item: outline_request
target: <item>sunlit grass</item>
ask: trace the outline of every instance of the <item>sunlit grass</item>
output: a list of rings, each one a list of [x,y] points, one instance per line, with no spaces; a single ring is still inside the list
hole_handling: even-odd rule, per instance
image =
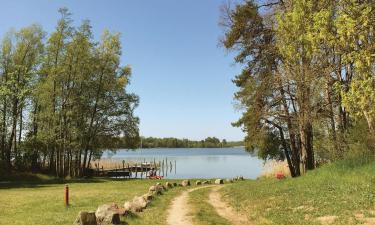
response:
[[[70,207],[64,208],[64,191],[65,183],[61,183],[52,179],[47,179],[45,183],[40,181],[36,182],[31,181],[19,183],[14,181],[0,184],[0,224],[8,225],[12,224],[19,225],[64,225],[73,223],[79,211],[86,211],[95,210],[99,205],[107,203],[116,203],[121,206],[128,200],[131,200],[134,196],[143,194],[147,192],[150,185],[155,184],[156,180],[115,180],[101,179],[79,180],[73,180],[69,182],[70,194]],[[170,200],[181,190],[176,188],[175,190],[169,190],[163,195],[157,198],[146,211],[148,213],[142,213],[138,216],[134,218],[122,218],[130,224],[150,224],[151,220],[155,224],[165,224],[166,210]]]
[[[227,186],[224,190],[224,194],[225,199],[238,209],[246,213],[250,219],[260,224],[265,224],[269,223],[278,224],[321,224],[319,220],[322,217],[337,216],[333,224],[356,224],[362,222],[358,215],[370,216],[370,211],[375,209],[375,162],[374,157],[351,160],[347,160],[328,165],[311,172],[304,176],[295,179],[289,178],[282,180],[278,180],[275,178],[265,178],[254,181],[239,182],[234,185]]]

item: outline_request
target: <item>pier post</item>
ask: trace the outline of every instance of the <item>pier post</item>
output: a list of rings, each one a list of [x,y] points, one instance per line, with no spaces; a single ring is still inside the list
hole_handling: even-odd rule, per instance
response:
[[[65,202],[65,207],[68,207],[69,205],[69,188],[67,183],[65,186],[65,196],[64,201],[65,199],[64,204]]]
[[[134,166],[135,170],[135,177],[137,178],[138,171],[137,167],[137,163],[135,163],[135,168]]]

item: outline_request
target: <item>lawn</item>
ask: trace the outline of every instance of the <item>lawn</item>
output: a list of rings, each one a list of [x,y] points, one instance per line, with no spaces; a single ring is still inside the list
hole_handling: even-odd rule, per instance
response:
[[[62,182],[46,177],[37,176],[36,179],[31,179],[23,180],[21,184],[17,179],[10,182],[0,182],[0,225],[64,225],[73,223],[79,211],[84,210],[84,211],[95,210],[101,204],[114,202],[122,206],[126,200],[131,200],[134,196],[143,194],[148,191],[149,186],[153,185],[157,181],[147,180],[121,180],[101,179],[73,180]],[[183,189],[180,188],[167,191],[162,196],[157,198],[146,211],[131,218],[122,218],[127,222],[131,224],[152,224],[165,224],[166,210],[170,200]],[[70,207],[64,208],[64,191],[65,183],[69,183],[70,193]]]
[[[271,179],[260,179],[253,181],[249,181],[239,182],[234,185],[228,185],[222,191],[225,199],[238,210],[245,212],[248,217],[257,224],[320,224],[324,223],[341,224],[358,224],[362,223],[371,224],[375,224],[375,157],[365,157],[358,159],[346,160],[327,165],[308,173],[307,175],[295,179],[289,178],[283,180]]]
[[[365,157],[358,159],[346,160],[326,165],[298,178],[288,178],[281,180],[274,178],[262,178],[255,180],[248,180],[226,185],[220,190],[224,200],[256,224],[367,224],[375,224],[375,157]],[[35,178],[20,181],[16,179],[9,182],[0,182],[0,225],[37,225],[72,224],[80,210],[94,210],[101,204],[114,202],[122,205],[127,200],[131,200],[134,196],[146,193],[150,185],[156,184],[154,180],[118,180],[104,179],[72,180],[63,182],[39,175]],[[130,225],[147,225],[151,224],[164,225],[166,220],[166,213],[172,199],[187,188],[175,188],[165,192],[162,196],[157,197],[145,211],[131,217],[122,218]],[[217,215],[214,209],[207,201],[210,188],[205,188],[190,192],[189,205],[192,209],[193,222],[197,225],[223,225],[230,223]],[[66,182],[70,186],[70,208],[64,208],[64,188]]]
[[[223,218],[218,215],[213,207],[208,202],[208,197],[211,190],[211,188],[204,188],[191,192],[190,194],[189,205],[191,205],[192,209],[191,213],[193,217],[194,224],[197,225],[226,225],[230,224],[227,220]]]

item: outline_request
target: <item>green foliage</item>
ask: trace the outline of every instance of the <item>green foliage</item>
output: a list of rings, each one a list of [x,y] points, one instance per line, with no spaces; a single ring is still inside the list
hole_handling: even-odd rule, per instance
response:
[[[247,135],[245,141],[248,150],[258,149],[261,159],[276,158],[284,155],[288,162],[291,174],[296,176],[320,163],[345,157],[353,146],[360,144],[365,148],[373,146],[371,138],[364,138],[363,143],[351,138],[351,134],[360,131],[365,132],[365,137],[375,134],[375,115],[373,107],[375,103],[374,74],[375,63],[374,50],[375,11],[373,1],[335,1],[299,0],[277,1],[270,4],[254,0],[223,7],[223,20],[224,36],[222,42],[224,47],[237,53],[234,60],[243,66],[243,71],[235,77],[234,82],[238,88],[235,97],[243,115],[234,125],[243,128]],[[363,120],[367,121],[367,131],[362,125]]]
[[[130,82],[131,70],[128,65],[120,66],[121,49],[120,34],[104,31],[100,41],[95,41],[92,36],[92,29],[89,21],[83,21],[79,27],[72,26],[71,15],[65,7],[59,10],[61,17],[57,24],[55,31],[49,35],[44,43],[45,34],[39,26],[34,25],[9,34],[3,39],[0,61],[1,81],[0,86],[2,111],[0,116],[1,126],[1,158],[7,163],[7,167],[22,170],[30,169],[34,170],[47,169],[59,176],[80,176],[93,157],[100,157],[102,150],[110,145],[109,141],[121,137],[128,148],[135,148],[139,139],[138,130],[139,118],[134,115],[134,110],[138,105],[139,101],[138,96],[132,93],[128,93],[127,88]]]

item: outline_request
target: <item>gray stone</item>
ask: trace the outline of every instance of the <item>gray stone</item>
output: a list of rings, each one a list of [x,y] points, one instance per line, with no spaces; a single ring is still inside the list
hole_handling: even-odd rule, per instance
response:
[[[156,190],[156,186],[150,186],[149,191],[150,192],[155,192]]]
[[[156,184],[155,189],[156,194],[162,194],[162,191],[166,190],[164,189],[166,188],[162,185],[157,185]]]
[[[151,186],[149,189],[149,193],[156,194],[160,195],[161,193],[162,195],[163,187],[160,185],[156,185],[158,186]]]
[[[183,180],[181,184],[183,187],[190,186],[190,181],[188,180]]]
[[[92,212],[80,211],[73,225],[97,225],[96,219],[95,212]]]
[[[106,204],[99,206],[95,213],[95,214],[97,221],[98,224],[120,224],[119,208],[118,207],[116,204]]]
[[[237,175],[236,180],[240,180],[238,181],[243,180],[244,180],[243,176],[238,176]]]
[[[145,196],[137,197],[138,196],[134,197],[132,201],[130,203],[129,201],[125,202],[124,206],[125,210],[126,210],[130,211],[134,213],[143,211],[143,209],[145,209],[149,203],[151,201],[147,201],[144,197]]]
[[[172,188],[173,186],[171,183],[167,182],[166,182],[165,186],[168,188]]]
[[[215,182],[215,184],[224,184],[224,183],[223,179],[216,179]]]
[[[147,193],[141,196],[147,201],[151,201],[154,197],[152,193]]]

